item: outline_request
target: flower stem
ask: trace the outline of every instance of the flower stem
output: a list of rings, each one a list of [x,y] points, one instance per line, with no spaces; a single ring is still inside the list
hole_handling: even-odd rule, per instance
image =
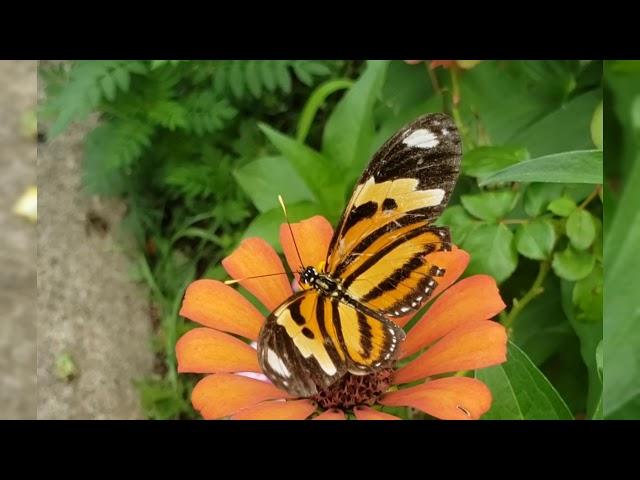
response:
[[[550,269],[550,265],[549,261],[542,261],[539,266],[539,270],[537,276],[530,289],[519,299],[514,299],[512,309],[502,322],[509,334],[513,328],[514,321],[528,303],[545,291],[542,285]]]
[[[580,209],[584,209],[599,193],[599,192],[602,187],[601,185],[597,185],[596,187],[590,194],[579,206]]]

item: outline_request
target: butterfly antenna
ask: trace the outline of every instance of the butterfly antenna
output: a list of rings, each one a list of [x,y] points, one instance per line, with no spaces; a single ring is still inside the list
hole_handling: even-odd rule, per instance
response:
[[[287,275],[287,273],[285,272],[281,272],[279,273],[268,274],[262,275],[252,276],[239,279],[226,280],[225,279],[224,284],[229,285],[235,284],[249,279],[262,278],[271,276],[282,275]]]
[[[289,221],[285,205],[283,199],[281,195],[278,195],[278,199],[281,206],[283,210],[286,222],[290,231],[291,235],[297,255],[300,262],[301,268],[304,268],[304,264],[301,258],[301,256],[296,243],[295,239],[290,222]]]

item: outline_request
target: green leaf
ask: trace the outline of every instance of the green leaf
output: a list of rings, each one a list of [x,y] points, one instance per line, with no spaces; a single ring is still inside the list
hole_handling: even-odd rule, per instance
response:
[[[471,261],[465,273],[469,275],[480,273],[491,275],[500,283],[507,279],[517,267],[518,259],[518,254],[516,250],[513,233],[504,224],[495,224],[491,225],[480,225],[469,234],[463,243],[463,248],[471,254]]]
[[[589,386],[587,402],[587,416],[592,416],[597,407],[597,403],[602,394],[602,385],[598,371],[596,356],[596,351],[598,344],[603,340],[603,324],[600,322],[588,322],[580,321],[575,314],[575,310],[572,300],[572,293],[574,286],[571,282],[563,281],[561,283],[562,303],[563,309],[568,319],[580,341],[580,351],[584,362],[587,367],[589,378]]]
[[[527,187],[524,193],[523,200],[524,209],[527,214],[532,217],[538,216],[544,212],[549,202],[561,196],[563,188],[563,185],[552,183],[530,183]]]
[[[563,104],[559,105],[557,109],[550,113],[509,139],[509,143],[526,147],[534,158],[558,152],[580,150],[592,148],[592,142],[590,132],[590,124],[593,112],[597,105],[602,99],[602,88],[597,88],[578,96]],[[566,180],[571,183],[578,180]]]
[[[468,233],[472,231],[480,223],[475,220],[465,211],[463,207],[459,205],[447,207],[436,223],[437,225],[444,226],[448,226],[450,229],[452,240],[455,244],[460,245],[466,238]]]
[[[637,249],[640,244],[640,210],[638,206],[638,192],[637,187],[640,183],[640,163],[636,149],[634,153],[635,165],[632,170],[625,171],[626,187],[619,201],[615,215],[612,219],[605,213],[608,232],[604,242],[606,265],[604,273],[604,282],[606,294],[604,298],[604,328],[606,332],[606,339],[603,343],[603,354],[607,359],[607,371],[604,381],[604,392],[603,405],[605,418],[640,417],[640,328],[640,303],[638,297],[638,285],[640,285],[640,256]],[[636,93],[637,91],[637,79],[631,79]]]
[[[603,316],[603,270],[602,265],[597,264],[588,276],[576,282],[573,291],[572,298],[573,304],[577,306],[579,310],[576,314],[576,319],[585,322],[602,322]]]
[[[370,145],[374,135],[374,129],[373,108],[378,94],[383,83],[388,65],[388,61],[371,61],[362,75],[340,101],[332,113],[325,126],[322,150],[324,154],[336,162],[346,167],[357,167],[361,170],[368,160]]]
[[[543,285],[544,293],[536,297],[522,309],[513,325],[512,339],[529,357],[537,367],[541,365],[566,344],[568,338],[573,335],[573,331],[564,314],[562,308],[559,278],[553,275],[548,275]]]
[[[550,220],[545,218],[536,218],[529,222],[519,225],[515,235],[517,249],[519,253],[528,258],[536,260],[544,260],[550,257],[556,238],[554,227]]]
[[[105,75],[101,81],[101,85],[104,93],[107,100],[111,101],[115,98],[116,92],[116,86],[113,78],[109,75]]]
[[[260,212],[265,212],[279,207],[278,195],[282,195],[287,205],[291,203],[298,203],[304,201],[316,202],[314,195],[289,162],[283,156],[262,157],[241,167],[234,172],[234,176],[239,184]]]
[[[243,234],[243,238],[254,237],[260,237],[267,241],[277,252],[282,252],[282,248],[279,241],[279,235],[280,225],[284,223],[282,208],[278,207],[258,215],[251,223]],[[307,202],[287,205],[287,211],[290,223],[297,222],[315,215],[319,214],[319,205]]]
[[[556,419],[567,420],[574,418],[565,403],[553,386],[536,367],[521,349],[509,341],[508,345],[507,362],[500,365],[476,371],[475,377],[485,383],[492,392],[493,402],[491,409],[484,415],[482,419],[552,420]]]
[[[461,202],[467,211],[476,217],[483,220],[493,221],[501,219],[514,208],[516,199],[516,192],[508,190],[498,191],[485,192],[473,195],[461,195]]]
[[[573,246],[580,250],[585,250],[592,244],[595,238],[596,232],[595,226],[592,215],[589,212],[582,209],[576,209],[568,216],[566,224],[566,232]]]
[[[335,193],[335,178],[340,172],[336,172],[331,161],[325,156],[264,124],[258,125],[271,142],[292,165],[318,200],[330,211],[339,211],[343,203],[343,198]]]
[[[603,180],[603,150],[581,150],[565,152],[527,160],[506,168],[482,180],[481,185],[498,182],[510,182],[514,181],[525,182],[579,183],[601,184]]]
[[[505,168],[518,163],[529,158],[528,151],[524,148],[519,147],[497,146],[482,146],[472,150],[464,155],[462,166],[462,173],[479,179],[483,179]]]
[[[577,207],[576,203],[571,199],[567,197],[560,197],[550,202],[548,206],[548,210],[557,215],[563,217],[568,217]]]
[[[598,344],[597,348],[596,349],[596,364],[599,376],[602,381],[603,377],[603,348],[602,339]]]
[[[592,118],[591,125],[591,134],[592,140],[595,146],[599,149],[603,149],[603,102],[601,101],[594,113]]]
[[[563,252],[555,252],[552,263],[552,267],[557,276],[570,281],[579,280],[585,278],[593,269],[595,262],[595,257],[589,252],[575,250],[572,246],[568,246]]]
[[[593,415],[591,418],[593,420],[602,420],[604,419],[603,408],[602,396],[601,396],[598,402],[597,406]]]

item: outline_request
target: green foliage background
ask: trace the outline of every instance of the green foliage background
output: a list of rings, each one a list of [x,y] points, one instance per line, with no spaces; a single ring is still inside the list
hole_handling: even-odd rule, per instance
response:
[[[464,374],[478,376],[490,386],[495,400],[487,419],[602,418],[603,260],[603,114],[617,118],[616,133],[621,139],[616,166],[607,167],[607,178],[626,178],[634,165],[632,115],[628,109],[633,73],[607,70],[604,81],[602,61],[485,61],[478,64],[431,69],[428,62],[412,66],[400,61],[86,61],[41,68],[49,91],[43,113],[52,116],[51,136],[98,111],[100,123],[86,138],[85,187],[92,193],[125,198],[129,207],[125,230],[134,235],[135,276],[148,284],[161,318],[154,347],[162,366],[155,377],[140,381],[141,400],[149,418],[194,418],[188,397],[195,378],[175,374],[175,340],[191,326],[177,315],[185,287],[197,277],[225,278],[219,262],[244,236],[262,236],[279,249],[277,234],[282,218],[276,195],[283,194],[293,221],[321,213],[335,224],[356,181],[375,150],[400,126],[429,111],[446,111],[454,116],[463,136],[463,173],[447,210],[438,223],[451,226],[454,241],[473,256],[465,275],[483,272],[495,276],[508,307],[499,319],[509,330],[509,360],[503,365]],[[604,188],[617,213],[613,224],[604,223],[605,235],[619,242],[617,253],[631,255],[623,229],[635,214],[618,185]],[[622,366],[603,411],[607,415],[637,414],[636,386]],[[603,107],[603,81],[617,108]],[[630,311],[626,335],[632,335]],[[620,260],[620,268],[631,260]]]

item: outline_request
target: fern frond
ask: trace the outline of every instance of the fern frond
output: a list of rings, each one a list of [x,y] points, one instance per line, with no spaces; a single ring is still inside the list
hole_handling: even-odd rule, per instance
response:
[[[153,127],[136,119],[127,118],[110,121],[101,125],[92,131],[86,138],[86,157],[88,162],[93,165],[100,164],[106,169],[122,169],[127,170],[143,153],[146,148],[150,146]]]
[[[310,86],[314,84],[317,77],[325,76],[331,73],[332,61],[298,60],[233,60],[217,62],[214,80],[214,90],[219,93],[230,93],[237,99],[242,99],[247,97],[260,98],[264,92],[277,93],[275,92],[290,93],[294,77],[306,85]]]
[[[110,101],[114,99],[118,91],[127,92],[130,86],[130,77],[132,73],[146,74],[146,67],[141,61],[110,61],[79,61],[73,65],[68,83],[48,103],[44,109],[44,113],[57,116],[48,135],[53,137],[65,130],[71,122],[83,120],[90,113],[95,110],[103,99]]]
[[[237,110],[224,98],[220,97],[210,90],[205,90],[192,93],[185,97],[183,103],[187,113],[184,128],[187,132],[201,135],[214,132],[220,130],[226,126],[228,122],[236,116]]]

